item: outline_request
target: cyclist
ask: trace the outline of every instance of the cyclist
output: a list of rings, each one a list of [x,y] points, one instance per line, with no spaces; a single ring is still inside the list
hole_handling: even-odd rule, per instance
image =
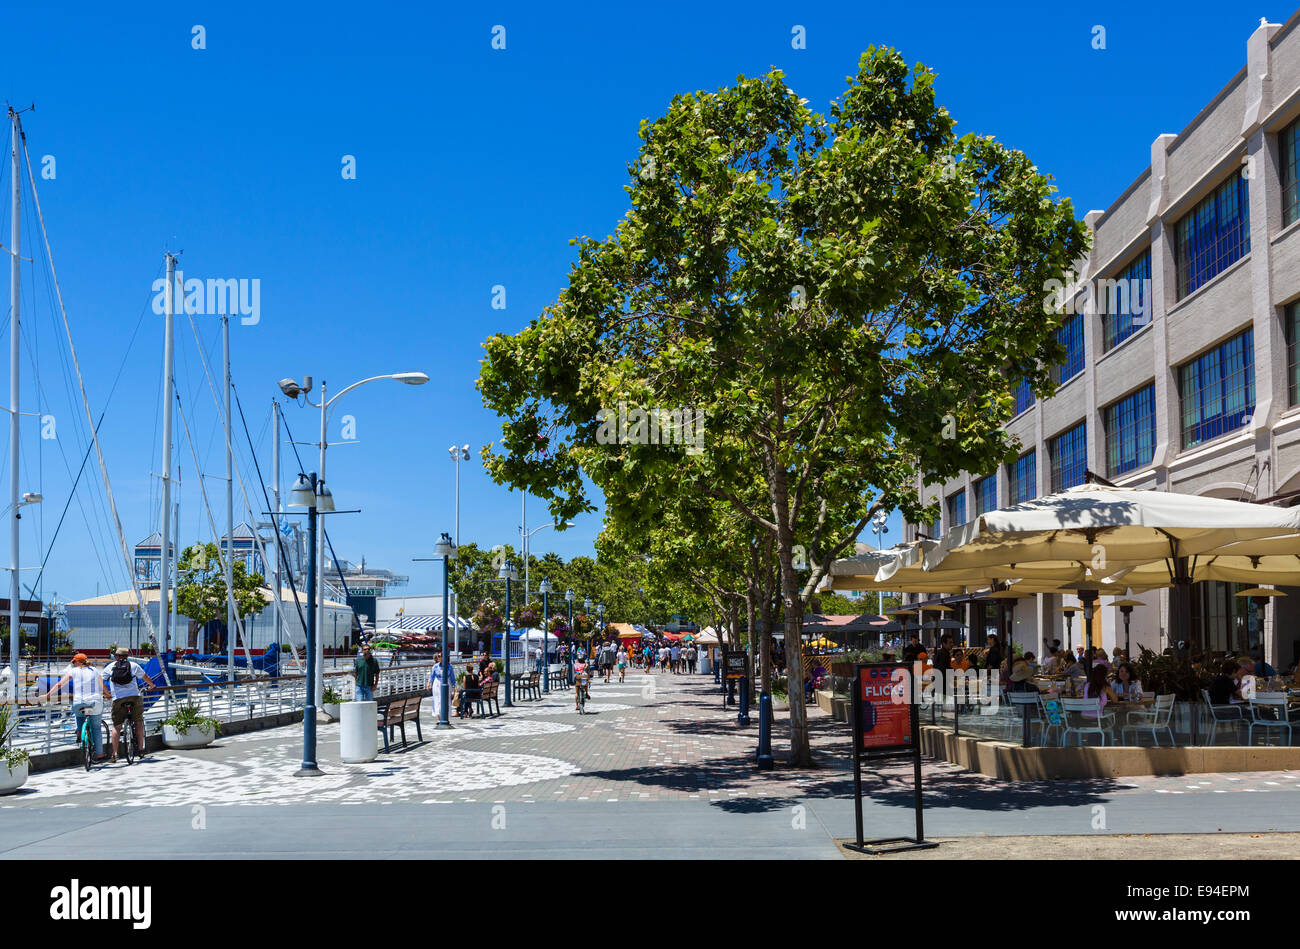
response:
[[[116,661],[104,667],[101,674],[106,681],[106,686],[112,697],[112,734],[113,760],[118,760],[122,726],[128,716],[134,721],[138,752],[141,757],[145,755],[145,739],[143,723],[143,699],[137,683],[138,679],[144,679],[149,690],[156,686],[140,665],[130,659],[130,651],[125,647],[119,647],[116,652]]]
[[[574,669],[575,685],[575,711],[582,712],[585,699],[589,698],[589,678],[586,663],[580,657],[575,663]]]
[[[100,762],[105,758],[103,745],[102,718],[104,686],[97,672],[90,667],[88,657],[83,653],[77,653],[62,678],[55,682],[44,696],[43,701],[47,701],[66,684],[72,683],[73,708],[76,716],[76,732],[80,741],[84,720],[89,719],[89,729],[92,737],[95,760]]]

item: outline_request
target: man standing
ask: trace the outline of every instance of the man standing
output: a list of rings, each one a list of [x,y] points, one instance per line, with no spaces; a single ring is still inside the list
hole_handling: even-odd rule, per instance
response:
[[[375,701],[374,689],[378,681],[380,669],[377,659],[373,657],[370,644],[363,644],[354,665],[355,687],[355,701]]]
[[[105,687],[113,699],[112,710],[112,743],[114,760],[118,759],[121,728],[128,715],[133,719],[139,756],[146,754],[143,721],[143,699],[136,680],[144,679],[151,690],[155,684],[139,664],[130,660],[130,649],[120,646],[116,652],[116,661],[104,667],[100,675],[106,680]]]

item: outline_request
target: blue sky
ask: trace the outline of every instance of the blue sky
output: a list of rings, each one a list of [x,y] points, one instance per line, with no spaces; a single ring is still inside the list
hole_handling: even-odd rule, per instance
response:
[[[369,375],[411,369],[429,372],[433,383],[416,389],[380,382],[347,395],[330,430],[336,440],[344,413],[355,417],[357,444],[331,450],[329,480],[340,506],[364,511],[333,520],[337,553],[412,574],[412,591],[433,586],[436,564],[414,564],[453,523],[451,443],[480,447],[500,434],[474,387],[484,337],[524,326],[565,284],[573,236],[608,234],[626,208],[626,165],[635,158],[639,121],[659,115],[676,92],[713,88],[776,65],[800,94],[824,110],[868,44],[891,45],[938,71],[937,92],[963,130],[989,134],[1026,151],[1083,213],[1108,206],[1145,168],[1155,136],[1181,130],[1245,63],[1247,40],[1261,16],[1283,23],[1293,8],[1270,1],[1250,8],[1189,0],[1175,4],[749,4],[744,9],[668,3],[538,9],[532,4],[153,4],[34,3],[8,12],[0,81],[10,103],[37,108],[23,119],[34,161],[53,155],[57,177],[37,184],[94,412],[109,409],[101,434],[129,544],[156,528],[161,322],[148,308],[165,249],[181,250],[186,276],[261,279],[260,323],[231,328],[235,379],[265,474],[270,474],[269,409],[278,378],[310,374],[335,389]],[[23,564],[36,564],[48,545],[87,441],[59,356],[54,311],[40,256],[24,269],[24,410],[38,404],[32,366],[40,367],[42,410],[56,416],[59,443],[43,440],[34,418],[23,421],[24,490],[42,490],[47,501],[23,520]],[[67,601],[125,585],[124,569],[92,495],[101,493],[93,462],[53,552],[43,589]],[[462,468],[461,541],[517,544],[520,496],[492,483],[475,460]],[[222,475],[221,438],[188,323],[178,324],[177,376],[204,474]],[[209,537],[189,447],[178,421],[176,459],[182,470],[182,543]],[[600,518],[591,514],[566,533],[542,531],[533,550],[589,554]],[[291,405],[285,411],[298,440],[314,440],[317,416]],[[205,346],[219,354],[217,322],[197,316]],[[343,155],[356,156],[356,180],[340,176]],[[793,26],[806,27],[807,49],[791,49]],[[506,50],[491,49],[493,26],[506,27]],[[192,26],[205,27],[206,50],[191,49]],[[495,285],[506,287],[506,309],[490,306]],[[250,489],[257,480],[237,430]],[[1096,25],[1105,27],[1106,49],[1092,48]],[[537,501],[529,511],[533,527],[547,518]],[[215,504],[223,486],[212,477],[206,485]],[[8,200],[1,239],[8,245]]]

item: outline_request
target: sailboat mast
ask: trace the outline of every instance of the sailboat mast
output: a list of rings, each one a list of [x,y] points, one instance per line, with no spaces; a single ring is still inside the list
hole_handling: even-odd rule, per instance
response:
[[[20,399],[19,375],[20,365],[20,314],[19,305],[20,283],[20,182],[19,144],[21,128],[17,114],[10,108],[12,131],[11,173],[12,179],[11,251],[10,386],[10,510],[11,569],[9,626],[11,658],[11,684],[15,701],[18,702],[20,625],[19,535],[20,516],[19,473]]]
[[[224,378],[224,401],[226,456],[225,468],[227,521],[227,555],[224,560],[227,595],[227,637],[228,679],[233,682],[235,678],[235,645],[237,620],[233,582],[233,565],[235,553],[235,541],[233,533],[233,460],[230,358],[229,315],[222,314]]]
[[[282,609],[280,605],[282,581],[281,574],[281,545],[280,524],[278,516],[281,511],[280,502],[280,435],[279,402],[273,399],[273,459],[272,463],[273,481],[272,489],[274,503],[273,508],[277,516],[272,518],[272,528],[275,534],[275,562],[273,586],[273,596],[277,606],[274,617],[275,641],[279,645],[285,641],[282,626]]]
[[[170,646],[169,594],[171,563],[171,487],[173,400],[174,301],[176,278],[176,258],[168,252],[165,256],[166,269],[163,402],[161,531],[160,592],[158,612],[161,635],[160,651],[165,654]]]

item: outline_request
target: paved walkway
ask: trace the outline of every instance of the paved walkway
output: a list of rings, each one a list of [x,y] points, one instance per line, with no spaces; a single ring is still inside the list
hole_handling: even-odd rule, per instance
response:
[[[346,765],[338,762],[338,725],[319,727],[321,778],[292,778],[301,754],[301,726],[231,736],[197,752],[161,752],[136,763],[39,773],[18,793],[0,799],[0,856],[50,855],[86,844],[75,828],[96,825],[92,840],[127,848],[121,855],[340,855],[371,851],[402,856],[520,854],[629,856],[752,855],[785,858],[839,856],[834,839],[852,836],[853,810],[847,727],[810,708],[817,769],[758,772],[752,767],[757,724],[741,730],[710,677],[630,673],[625,684],[596,682],[585,716],[573,712],[571,690],[516,704],[498,719],[455,720],[453,730],[436,730],[425,701],[424,740],[399,747],[370,764]],[[925,764],[926,831],[945,837],[1300,831],[1300,773],[1289,772],[1058,782],[1002,782],[941,762]],[[867,777],[864,810],[869,836],[911,831],[911,766],[891,766]],[[785,715],[778,714],[775,747],[778,763],[785,757]],[[197,820],[209,832],[196,837],[187,830]]]

